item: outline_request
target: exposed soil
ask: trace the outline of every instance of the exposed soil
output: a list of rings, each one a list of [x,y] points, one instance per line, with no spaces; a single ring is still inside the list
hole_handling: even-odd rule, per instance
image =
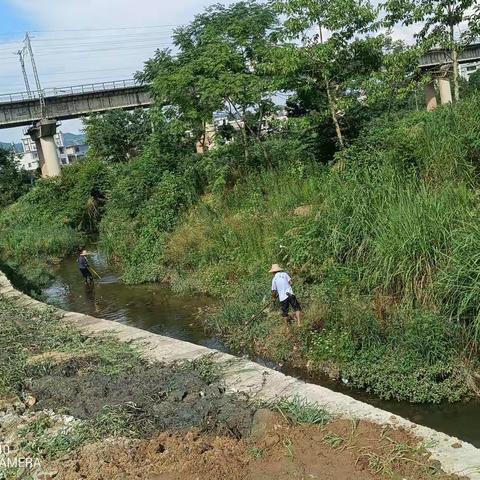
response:
[[[76,480],[81,479],[102,480],[131,479],[154,480],[280,480],[304,479],[341,480],[373,480],[390,478],[397,479],[422,480],[431,479],[450,480],[458,477],[448,476],[439,471],[433,462],[428,461],[428,454],[418,446],[411,436],[402,431],[388,429],[366,422],[354,423],[344,420],[335,420],[323,428],[310,425],[294,426],[278,415],[267,416],[262,419],[270,423],[264,428],[260,428],[262,434],[240,440],[231,437],[202,434],[197,429],[184,434],[165,432],[148,440],[108,439],[102,442],[88,445],[52,466],[57,473],[55,480]]]
[[[35,410],[51,409],[56,412],[71,415],[78,419],[87,419],[99,414],[106,405],[112,406],[129,404],[135,406],[135,426],[138,433],[146,435],[159,431],[185,429],[197,427],[205,431],[223,432],[239,439],[249,432],[254,409],[245,396],[240,395],[234,396],[226,395],[222,384],[209,369],[207,364],[203,363],[196,369],[195,364],[189,366],[154,364],[142,364],[116,375],[111,375],[98,371],[98,367],[93,359],[85,357],[71,358],[57,365],[42,366],[44,375],[39,376],[39,366],[35,363],[33,374],[27,385],[27,389],[36,399]]]
[[[95,354],[60,354],[56,352],[44,352],[30,357],[26,364],[26,377],[20,397],[5,397],[0,413],[0,441],[6,442],[18,453],[25,451],[41,458],[40,478],[60,480],[277,480],[304,479],[367,480],[388,479],[426,480],[430,479],[451,480],[458,478],[444,474],[410,433],[369,423],[336,419],[324,426],[299,425],[282,413],[253,405],[246,396],[227,394],[214,365],[205,360],[183,365],[148,364],[138,359],[118,371],[111,372],[112,365],[101,363]],[[68,438],[75,438],[76,432],[83,432],[83,440],[69,444]]]

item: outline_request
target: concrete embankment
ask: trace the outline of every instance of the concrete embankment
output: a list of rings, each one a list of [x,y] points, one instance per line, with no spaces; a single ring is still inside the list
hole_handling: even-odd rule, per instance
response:
[[[440,432],[413,423],[401,417],[356,400],[346,395],[332,391],[319,385],[309,384],[260,365],[251,361],[182,341],[158,335],[132,327],[78,313],[61,311],[65,322],[89,336],[95,336],[107,332],[113,332],[120,341],[134,343],[147,359],[165,362],[184,361],[193,360],[208,355],[215,361],[222,365],[226,387],[233,392],[245,392],[251,397],[261,400],[272,400],[281,397],[297,396],[311,402],[317,403],[336,416],[367,420],[379,424],[405,428],[424,442],[433,459],[438,460],[445,472],[458,474],[474,480],[480,480],[480,450],[469,444]],[[14,299],[19,308],[28,306],[46,308],[45,304],[41,303],[14,289],[4,274],[0,273],[0,295]]]

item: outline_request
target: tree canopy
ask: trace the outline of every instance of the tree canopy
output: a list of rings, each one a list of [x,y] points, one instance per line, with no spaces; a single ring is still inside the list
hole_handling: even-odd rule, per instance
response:
[[[31,177],[26,171],[18,169],[20,168],[14,157],[13,153],[0,148],[0,209],[14,202],[18,198],[28,191],[31,185]]]

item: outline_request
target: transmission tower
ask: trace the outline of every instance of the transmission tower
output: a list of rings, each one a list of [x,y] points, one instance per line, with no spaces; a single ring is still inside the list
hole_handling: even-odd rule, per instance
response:
[[[43,91],[42,91],[39,77],[36,65],[32,48],[30,36],[27,31],[25,38],[25,45],[29,54],[31,62],[35,80],[36,86],[38,93],[40,102],[41,114],[42,118],[44,117],[45,107],[45,103]]]
[[[19,57],[19,59],[21,66],[22,71],[27,92],[28,97],[32,99],[32,94],[29,82],[28,77],[25,66],[25,61],[24,61],[26,53],[25,47],[21,48],[23,49],[17,51],[16,53]]]

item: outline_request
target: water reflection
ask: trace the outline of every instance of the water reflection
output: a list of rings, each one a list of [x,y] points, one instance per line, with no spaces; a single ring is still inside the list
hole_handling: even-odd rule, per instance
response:
[[[214,338],[206,336],[195,316],[198,311],[212,304],[212,300],[204,296],[175,295],[170,289],[159,284],[125,285],[107,262],[105,256],[95,249],[88,260],[100,276],[101,280],[96,279],[93,287],[85,285],[77,266],[75,257],[66,257],[56,269],[56,281],[42,292],[46,301],[68,310],[75,311],[133,326],[156,333],[172,337],[217,349],[224,350],[223,344]]]

